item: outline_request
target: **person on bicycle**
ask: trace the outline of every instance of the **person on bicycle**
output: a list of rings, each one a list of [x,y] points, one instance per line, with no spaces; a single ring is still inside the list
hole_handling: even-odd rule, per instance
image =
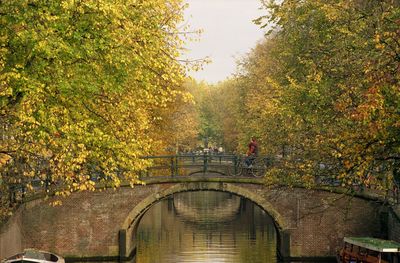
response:
[[[255,159],[258,155],[258,145],[256,140],[255,137],[252,137],[249,144],[248,145],[248,150],[246,154],[247,158],[246,156],[245,163],[246,163],[247,167],[251,167]]]

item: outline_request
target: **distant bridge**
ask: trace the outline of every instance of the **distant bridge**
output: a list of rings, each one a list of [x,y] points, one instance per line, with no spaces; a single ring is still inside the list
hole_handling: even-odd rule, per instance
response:
[[[272,158],[266,156],[246,157],[234,155],[220,154],[203,154],[199,155],[195,154],[183,154],[181,155],[149,156],[143,157],[141,158],[153,161],[151,166],[141,173],[141,177],[149,177],[157,175],[181,176],[186,175],[203,174],[209,174],[231,176],[249,176],[260,177],[264,176],[268,168],[272,166]]]
[[[159,178],[170,178],[168,180],[179,176],[206,175],[210,177],[263,177],[272,164],[272,159],[265,156],[250,158],[250,166],[246,164],[247,157],[224,154],[184,154],[180,155],[145,156],[140,158],[149,161],[149,166],[144,170],[140,171],[139,176],[140,179]],[[56,183],[49,180],[38,178],[29,178],[28,181],[16,183],[10,186],[9,200],[11,204],[17,204],[25,201],[27,196],[35,195],[41,193],[46,194],[55,190]],[[92,179],[95,181],[102,177],[101,172],[93,172]],[[27,191],[26,186],[28,183],[33,187],[34,191]],[[29,196],[27,200],[32,199]]]

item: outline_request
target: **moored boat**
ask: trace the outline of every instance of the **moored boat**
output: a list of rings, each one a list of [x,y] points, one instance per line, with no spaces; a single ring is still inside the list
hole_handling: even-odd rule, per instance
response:
[[[375,238],[365,237],[344,237],[344,243],[343,248],[338,252],[337,257],[337,261],[341,263],[399,263],[400,257],[400,243],[394,241]]]
[[[49,252],[37,250],[35,249],[25,249],[24,251],[1,261],[1,263],[65,263],[65,259],[60,256]]]

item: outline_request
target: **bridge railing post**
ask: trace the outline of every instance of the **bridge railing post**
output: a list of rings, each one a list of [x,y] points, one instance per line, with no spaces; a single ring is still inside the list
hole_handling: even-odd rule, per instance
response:
[[[178,170],[179,172],[178,168],[179,170],[178,163],[178,158],[180,157],[176,156],[175,157],[175,163],[174,176],[178,176]]]
[[[203,157],[203,172],[204,174],[207,173],[208,160],[208,156],[207,153],[204,152]]]
[[[234,161],[233,166],[234,164],[234,174],[237,174],[238,173],[237,168],[238,170],[237,163],[237,157],[235,154],[233,160]]]
[[[8,194],[9,194],[9,202],[10,208],[16,201],[16,192],[14,188],[14,186],[10,186],[10,190]]]
[[[174,157],[171,157],[170,160],[170,165],[171,167],[170,168],[172,178],[174,175],[174,169],[175,171],[174,164]]]

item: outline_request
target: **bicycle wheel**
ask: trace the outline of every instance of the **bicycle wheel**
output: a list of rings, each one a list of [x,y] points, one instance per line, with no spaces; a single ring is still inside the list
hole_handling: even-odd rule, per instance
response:
[[[267,169],[267,167],[266,163],[264,159],[260,159],[262,160],[255,160],[255,162],[251,168],[248,169],[250,169],[250,173],[255,177],[264,177],[266,173]]]
[[[243,170],[243,164],[241,160],[238,160],[236,164],[236,166],[234,162],[233,161],[231,165],[228,165],[228,171],[229,175],[234,176],[240,176],[242,174]]]

